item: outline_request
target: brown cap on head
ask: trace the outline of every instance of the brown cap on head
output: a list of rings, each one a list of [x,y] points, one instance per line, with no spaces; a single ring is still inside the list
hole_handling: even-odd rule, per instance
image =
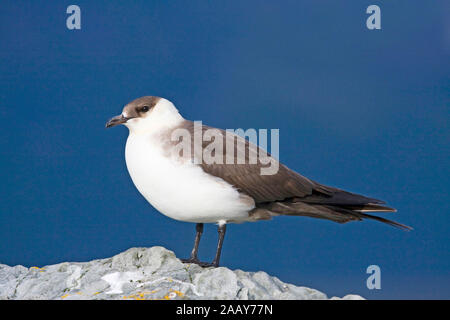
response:
[[[106,128],[112,127],[121,124],[126,123],[130,119],[141,117],[153,108],[161,98],[153,96],[145,96],[136,99],[127,104],[124,108],[122,114],[114,117],[109,120],[106,124]]]

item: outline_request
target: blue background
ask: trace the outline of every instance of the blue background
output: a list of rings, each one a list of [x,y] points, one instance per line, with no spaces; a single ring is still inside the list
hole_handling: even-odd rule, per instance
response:
[[[108,257],[134,246],[164,246],[187,258],[193,243],[195,225],[171,220],[155,211],[134,188],[124,162],[124,146],[128,132],[124,127],[104,130],[106,120],[119,113],[126,102],[143,95],[157,95],[171,99],[187,119],[202,120],[206,124],[223,128],[280,128],[280,160],[291,168],[319,182],[385,200],[399,211],[385,216],[414,227],[415,231],[405,232],[371,220],[343,225],[308,218],[280,217],[271,221],[229,226],[222,258],[223,266],[251,271],[263,270],[287,282],[317,288],[331,296],[355,293],[371,299],[410,298],[450,298],[449,211],[449,158],[450,26],[448,1],[327,1],[142,1],[75,1],[81,8],[81,30],[66,29],[68,1],[2,1],[0,9],[0,262],[11,265],[40,266],[67,261],[82,261]],[[216,227],[208,225],[200,249],[201,260],[212,259],[216,244]],[[381,6],[382,30],[366,29],[366,8],[373,3]],[[373,263],[381,267],[381,290],[366,289],[366,268]]]

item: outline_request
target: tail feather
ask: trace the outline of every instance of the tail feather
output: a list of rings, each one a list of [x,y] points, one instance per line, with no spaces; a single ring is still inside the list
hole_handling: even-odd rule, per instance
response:
[[[358,205],[342,206],[345,208],[353,211],[362,212],[396,212],[398,211],[394,208],[389,207],[384,205],[373,203],[367,203],[369,204],[362,205]]]
[[[361,213],[359,214],[364,218],[370,219],[385,223],[395,227],[397,227],[401,229],[406,231],[410,231],[414,229],[413,228],[409,226],[403,224],[390,220],[377,216]]]
[[[339,223],[346,223],[350,221],[360,221],[364,219],[369,219],[374,220],[394,226],[404,230],[412,230],[412,228],[403,224],[377,216],[368,214],[365,212],[396,212],[396,209],[375,203],[370,203],[363,205],[350,205],[342,206],[306,203],[299,201],[277,201],[279,202],[261,203],[257,204],[258,212],[264,210],[272,216],[281,215],[306,216],[310,217],[330,220]]]

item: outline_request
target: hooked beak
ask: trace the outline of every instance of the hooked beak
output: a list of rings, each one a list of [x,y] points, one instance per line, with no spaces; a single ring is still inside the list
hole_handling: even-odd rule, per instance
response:
[[[112,118],[107,122],[105,127],[108,128],[122,124],[127,122],[127,121],[132,118],[124,117],[123,115],[119,115]]]

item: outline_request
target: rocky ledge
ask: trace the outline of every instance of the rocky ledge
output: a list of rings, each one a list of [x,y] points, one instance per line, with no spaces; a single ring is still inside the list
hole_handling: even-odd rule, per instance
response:
[[[110,258],[81,263],[75,262],[65,262],[40,268],[36,267],[27,268],[21,265],[12,267],[0,264],[0,299],[53,299],[60,300],[83,299],[132,299],[136,300],[181,299],[298,299],[329,299],[325,294],[317,290],[285,283],[261,271],[257,272],[246,272],[239,270],[231,270],[225,267],[213,268],[203,268],[193,264],[184,264],[177,258],[173,252],[161,247],[133,248]],[[357,295],[346,295],[343,299],[364,299]],[[330,299],[341,299],[336,297]]]

